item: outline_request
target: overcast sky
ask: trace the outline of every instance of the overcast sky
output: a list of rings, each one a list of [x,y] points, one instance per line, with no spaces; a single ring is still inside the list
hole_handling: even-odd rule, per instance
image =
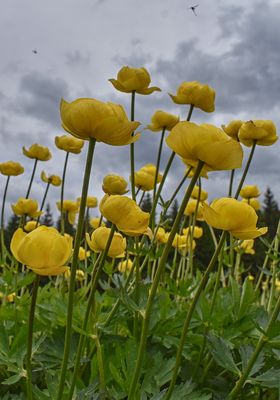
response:
[[[145,126],[158,108],[186,118],[187,108],[173,104],[167,93],[175,94],[179,84],[184,81],[198,80],[213,87],[216,92],[216,112],[209,114],[196,109],[191,120],[197,123],[208,122],[219,126],[233,119],[272,119],[279,128],[280,118],[280,1],[235,0],[194,0],[103,0],[0,0],[1,7],[0,22],[0,50],[1,54],[0,75],[0,133],[1,139],[0,162],[12,160],[21,162],[25,168],[24,175],[12,178],[7,200],[12,203],[25,194],[34,162],[22,155],[22,145],[28,147],[35,142],[49,147],[53,155],[51,161],[39,163],[31,197],[41,202],[45,185],[40,180],[39,176],[42,170],[61,175],[65,154],[54,146],[54,137],[65,133],[60,126],[59,103],[62,96],[69,102],[79,97],[91,97],[124,105],[129,115],[130,95],[115,91],[108,79],[115,78],[119,69],[125,65],[136,67],[145,66],[151,74],[152,84],[161,87],[162,93],[156,92],[149,96],[136,96],[136,119]],[[103,177],[110,172],[120,174],[129,179],[129,147],[114,147],[98,143],[94,160],[89,195],[102,196],[101,186]],[[280,141],[270,147],[258,147],[246,184],[257,184],[263,193],[269,185],[279,203],[280,197],[279,177]],[[64,198],[74,199],[80,195],[86,149],[79,155],[71,155]],[[146,130],[136,145],[136,170],[148,162],[155,163],[159,135]],[[210,199],[227,195],[228,172],[210,173],[208,181],[203,180],[203,187],[209,191]],[[184,173],[184,166],[178,158],[175,163],[168,181],[168,190],[174,190]],[[49,194],[49,199],[53,212],[60,192],[59,188],[51,187]],[[171,152],[165,145],[162,169]],[[189,7],[198,3],[196,17]],[[0,185],[4,188],[5,180],[2,175]],[[169,195],[166,188],[165,199]]]

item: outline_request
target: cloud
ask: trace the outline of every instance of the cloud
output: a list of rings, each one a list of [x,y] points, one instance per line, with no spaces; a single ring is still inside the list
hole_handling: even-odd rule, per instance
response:
[[[66,53],[66,64],[72,67],[74,66],[78,67],[82,67],[86,66],[87,67],[89,66],[91,62],[91,58],[89,54],[85,55],[82,54],[80,50],[74,50],[76,51]]]

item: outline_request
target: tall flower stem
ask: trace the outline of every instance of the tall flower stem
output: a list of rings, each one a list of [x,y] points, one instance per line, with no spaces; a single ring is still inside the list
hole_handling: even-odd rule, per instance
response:
[[[66,175],[67,163],[68,165],[69,152],[66,152],[62,177],[61,190],[60,202],[61,214],[61,230],[60,228],[61,234],[64,234],[65,228],[65,217],[63,209],[64,191],[65,179]]]
[[[10,176],[7,176],[7,178],[5,186],[3,198],[1,212],[1,251],[2,261],[4,258],[5,249],[4,232],[4,219],[5,205],[7,193],[9,183],[10,179]]]
[[[25,360],[26,372],[26,382],[27,398],[28,400],[32,400],[33,398],[32,385],[32,367],[31,363],[32,353],[32,346],[33,330],[35,313],[35,309],[38,290],[40,280],[40,276],[36,274],[35,280],[33,284],[33,288],[31,301],[29,315],[28,323],[27,344],[27,351]]]
[[[130,146],[130,158],[131,180],[131,191],[133,200],[136,200],[135,187],[135,178],[134,174],[135,172],[135,168],[134,161],[135,163],[134,148],[134,143],[131,143]],[[135,91],[132,91],[131,96],[131,121],[134,121],[135,111]]]
[[[235,169],[233,169],[232,171],[231,169],[230,180],[229,189],[228,193],[228,197],[231,197],[232,196],[233,182],[235,173]]]
[[[168,204],[166,208],[165,209],[165,214],[166,214],[169,208],[173,202],[181,188],[185,182],[188,177],[190,173],[193,168],[194,167],[190,167],[187,171],[186,173],[175,190],[172,196],[168,202]]]
[[[190,305],[187,316],[185,320],[177,352],[176,357],[175,366],[174,366],[172,378],[166,395],[163,400],[169,400],[173,392],[176,382],[181,362],[181,359],[185,342],[192,316],[195,310],[196,305],[199,299],[202,292],[208,281],[209,276],[214,267],[217,260],[220,252],[223,247],[227,232],[223,230],[220,240],[216,249],[205,272],[203,277],[197,289],[194,297]]]
[[[33,170],[32,173],[29,185],[27,190],[26,197],[24,198],[28,199],[30,194],[31,189],[34,178],[37,165],[38,161],[37,157],[34,162]]]
[[[57,397],[57,400],[60,400],[62,397],[66,375],[71,340],[74,299],[75,281],[76,273],[78,262],[78,258],[79,250],[82,234],[88,189],[91,169],[96,140],[90,137],[89,141],[87,157],[85,170],[84,175],[78,222],[75,238],[73,256],[72,260],[70,281],[68,299],[67,318],[65,336],[64,351],[61,370],[60,380]]]
[[[166,127],[163,127],[161,135],[161,137],[158,152],[157,156],[156,167],[155,179],[153,193],[153,202],[155,199],[156,193],[156,189],[157,181],[160,165],[161,156],[162,152],[163,142],[166,129]]]
[[[267,342],[269,337],[270,332],[277,318],[280,311],[280,296],[279,296],[276,303],[272,314],[269,320],[266,330],[264,334],[262,334],[252,355],[248,362],[246,367],[236,384],[229,394],[228,399],[232,400],[236,398],[242,389],[255,363],[260,353]]]
[[[235,194],[234,198],[237,199],[244,183],[245,179],[249,169],[253,156],[255,151],[256,145],[256,141],[254,141],[254,142],[251,149],[246,165],[242,176]]]
[[[40,211],[42,211],[44,207],[46,199],[50,185],[50,182],[48,182],[46,187],[42,202],[41,204]],[[37,221],[36,225],[38,225],[40,220],[40,214],[37,219]]]
[[[129,391],[128,400],[135,400],[135,392],[137,388],[146,347],[149,325],[154,300],[161,277],[165,267],[167,258],[171,249],[173,240],[180,224],[182,217],[196,182],[199,176],[204,164],[203,162],[199,161],[193,177],[186,192],[178,212],[162,255],[160,259],[158,267],[152,284],[147,302],[144,319],[143,320],[141,335],[139,346],[138,355],[134,372],[133,377]]]

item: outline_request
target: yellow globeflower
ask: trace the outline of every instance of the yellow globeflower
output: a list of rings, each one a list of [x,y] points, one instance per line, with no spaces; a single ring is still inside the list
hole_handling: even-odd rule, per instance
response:
[[[29,233],[25,233],[21,228],[17,229],[12,238],[11,245],[11,249],[12,253],[17,260],[31,269],[36,273],[40,275],[57,275],[65,272],[69,268],[64,266],[70,257],[72,252],[72,238],[69,236],[62,236],[55,228],[43,226],[41,226]]]
[[[70,153],[79,154],[81,151],[84,145],[84,141],[75,137],[67,135],[64,135],[60,136],[56,136],[55,139],[55,145],[60,149]]]
[[[156,231],[155,237],[156,241],[163,244],[167,243],[168,237],[168,233],[166,232],[165,231],[163,227],[159,227]]]
[[[254,243],[254,239],[250,239],[246,240],[243,240],[241,244],[238,246],[236,248],[237,251],[240,250],[244,252],[245,254],[249,254],[253,255],[255,254],[255,250],[253,249]]]
[[[242,124],[239,130],[238,137],[241,143],[242,143],[246,146],[251,147],[256,140],[257,145],[269,146],[275,143],[278,139],[276,132],[276,127],[274,123],[270,120],[252,120]]]
[[[97,197],[93,196],[88,196],[86,202],[86,207],[91,208],[96,208],[98,206],[98,202]],[[80,207],[80,203],[81,199],[79,196],[77,199],[77,203]]]
[[[197,81],[191,82],[183,82],[177,90],[177,94],[176,96],[169,94],[175,104],[188,104],[193,105],[198,108],[206,112],[213,112],[215,109],[215,93],[214,89],[209,86],[205,84],[201,84],[201,83]]]
[[[149,232],[148,229],[150,214],[142,211],[135,201],[131,199],[126,196],[114,195],[110,196],[106,194],[101,201],[99,208],[103,216],[109,221],[116,225],[118,229],[128,236],[138,236]]]
[[[130,272],[132,268],[133,264],[133,261],[130,259],[126,259],[128,260],[121,261],[119,262],[117,267],[119,272],[123,273]]]
[[[104,176],[102,188],[104,192],[110,195],[120,195],[124,194],[128,192],[127,187],[128,183],[127,182],[122,176],[111,174]]]
[[[117,90],[123,92],[128,93],[135,92],[139,94],[145,95],[149,95],[155,91],[161,91],[161,89],[157,87],[149,87],[151,80],[150,75],[147,70],[143,67],[139,68],[134,68],[125,66],[120,69],[117,75],[117,79],[109,79],[109,80]]]
[[[227,125],[222,125],[222,128],[226,134],[236,140],[239,140],[238,137],[239,130],[241,126],[244,122],[245,121],[237,120],[233,120],[226,126]]]
[[[195,226],[191,228],[192,230],[192,234],[193,238],[198,239],[201,237],[202,237],[203,233],[203,228],[196,226]],[[188,228],[183,229],[183,234],[187,236],[190,236],[190,228],[186,227]]]
[[[159,110],[155,112],[151,118],[151,124],[148,125],[147,128],[154,132],[161,131],[164,129],[168,131],[170,131],[179,121],[179,116],[176,116],[172,114],[162,111]]]
[[[63,202],[62,211],[68,213],[68,220],[70,224],[74,224],[76,215],[78,211],[79,207],[79,203],[78,205],[77,202],[70,200],[63,200]],[[59,201],[57,202],[56,202],[58,210],[61,211],[61,202]]]
[[[20,216],[24,215],[28,216],[32,218],[36,218],[42,214],[44,212],[42,212],[38,210],[38,204],[36,200],[31,199],[19,198],[17,202],[16,203],[11,205],[12,209],[15,214]]]
[[[257,229],[256,225],[258,217],[255,211],[252,207],[245,203],[232,198],[221,198],[213,201],[210,206],[203,204],[203,215],[206,222],[212,227],[228,231],[236,238],[245,240],[248,239],[253,239],[266,233],[267,231],[267,227]]]
[[[81,282],[82,281],[85,279],[85,274],[83,270],[79,269],[77,269],[76,272],[76,280]]]
[[[184,161],[184,159],[181,160],[187,165],[186,171],[185,169],[185,174],[187,174],[188,172],[188,178],[192,178],[195,172],[195,168],[192,167],[191,171],[189,173],[189,170],[190,166]],[[199,176],[204,178],[208,179],[208,171],[207,167],[204,166],[201,171]]]
[[[198,207],[198,209],[197,207],[197,203],[198,201],[193,199],[190,199],[185,209],[184,214],[186,216],[193,216],[197,208],[197,211],[196,220],[201,221],[205,218],[203,218],[202,204],[204,203],[200,202],[199,201]]]
[[[100,226],[106,226],[104,222],[102,220],[100,224],[100,217],[95,217],[97,218],[91,218],[89,222],[90,226],[94,229],[96,229]]]
[[[200,187],[196,185],[193,190],[191,194],[191,197],[194,199],[199,199],[199,201],[203,201],[207,200],[208,196],[208,193],[202,189],[200,189]]]
[[[95,99],[87,98],[81,98],[69,103],[62,99],[60,107],[62,126],[66,131],[81,139],[95,138],[99,142],[103,142],[112,145],[120,146],[132,143],[139,139],[140,134],[131,135],[141,123],[134,121],[130,121],[127,117],[124,108],[120,105],[102,102]]]
[[[23,154],[29,158],[34,159],[36,159],[42,161],[47,161],[51,159],[52,155],[48,148],[37,144],[34,144],[30,146],[29,150],[28,150],[23,146],[22,151],[23,149]]]
[[[30,232],[37,228],[40,224],[39,223],[38,224],[36,220],[31,220],[29,221],[25,224],[24,229],[26,232]]]
[[[253,207],[255,211],[257,211],[261,208],[261,204],[260,204],[259,200],[258,200],[255,198],[251,198],[245,199],[246,198],[242,199],[242,201],[248,204],[252,207]]]
[[[98,253],[102,252],[105,248],[109,237],[111,229],[106,227],[99,227],[90,235],[86,232],[86,239],[89,246],[93,251]],[[119,233],[114,233],[114,235],[108,251],[108,256],[113,258],[120,257],[124,257],[124,253],[126,248],[126,239]]]
[[[46,183],[48,183],[54,186],[60,186],[61,184],[61,179],[60,177],[55,175],[51,175],[47,176],[44,171],[42,171],[41,176],[42,181]]]
[[[166,140],[167,145],[176,153],[183,158],[184,161],[187,165],[195,167],[199,160],[205,163],[205,168],[210,171],[221,170],[229,170],[239,168],[242,166],[243,152],[241,145],[236,141],[232,139],[220,129],[213,125],[207,124],[197,125],[193,123],[185,121],[186,122],[179,122],[171,131]]]
[[[11,161],[6,162],[0,163],[0,173],[7,176],[17,176],[23,173],[24,172],[24,168],[20,163]]]
[[[134,177],[135,186],[140,189],[144,191],[148,191],[153,190],[155,181],[156,172],[156,168],[157,167],[152,164],[148,164],[144,166],[138,170],[140,171],[135,172]],[[162,179],[162,175],[158,172],[156,183],[160,183]]]
[[[176,234],[173,240],[172,245],[175,248],[182,249],[189,249],[191,246],[190,247],[191,242],[190,241],[190,237],[189,237],[185,235]],[[196,246],[196,244],[194,240],[192,240],[192,246],[192,250],[194,250]]]
[[[257,185],[247,185],[243,187],[240,192],[240,196],[245,199],[249,199],[259,197],[261,193]]]
[[[80,261],[83,261],[90,256],[90,251],[85,251],[85,249],[84,248],[80,246],[79,251],[78,257]]]

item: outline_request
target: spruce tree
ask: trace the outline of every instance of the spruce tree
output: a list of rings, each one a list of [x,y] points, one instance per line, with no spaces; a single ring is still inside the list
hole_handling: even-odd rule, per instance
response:
[[[277,229],[278,221],[280,217],[280,211],[278,205],[270,188],[268,187],[264,195],[264,200],[263,213],[262,211],[264,221],[266,226],[268,227],[268,235],[270,238],[274,238]]]
[[[53,226],[53,219],[52,214],[50,210],[50,204],[48,203],[46,207],[46,210],[41,219],[41,224],[49,227]]]
[[[152,201],[150,193],[146,193],[141,204],[141,209],[146,212],[150,212],[152,209]]]

